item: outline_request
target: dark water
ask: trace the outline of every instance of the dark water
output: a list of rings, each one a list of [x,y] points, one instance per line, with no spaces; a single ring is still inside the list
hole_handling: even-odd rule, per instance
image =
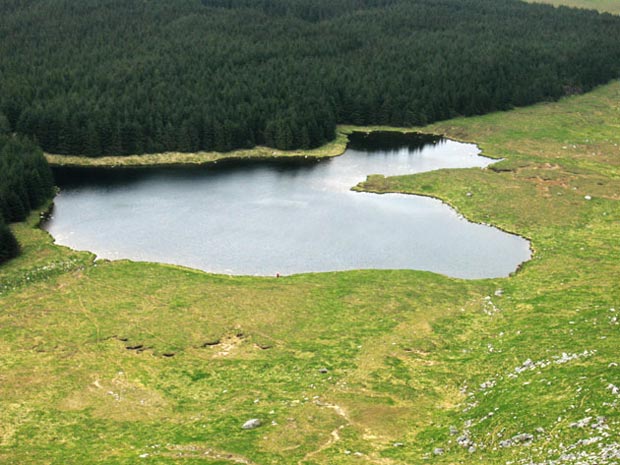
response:
[[[45,226],[60,244],[95,252],[100,257],[113,259],[122,258],[179,264],[217,273],[269,275],[356,269],[413,269],[433,271],[455,277],[477,278],[506,276],[530,256],[529,242],[491,227],[469,223],[440,201],[428,198],[396,194],[381,195],[353,192],[349,189],[370,174],[406,174],[443,168],[485,167],[492,160],[478,156],[478,147],[430,136],[372,133],[354,135],[345,154],[328,161],[232,163],[201,168],[177,168],[130,170],[57,170],[55,175],[62,192],[56,197],[53,217]]]

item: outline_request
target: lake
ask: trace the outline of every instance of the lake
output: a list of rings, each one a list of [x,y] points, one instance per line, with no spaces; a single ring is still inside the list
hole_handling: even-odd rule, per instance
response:
[[[364,269],[410,269],[431,271],[459,278],[486,278],[507,276],[530,257],[529,241],[488,226],[470,223],[437,199],[399,194],[375,194],[354,192],[349,189],[371,174],[398,175],[447,168],[485,167],[494,161],[480,156],[477,146],[426,135],[386,133],[354,133],[343,156],[322,160],[233,162],[200,167],[132,169],[55,169],[56,180],[61,190],[56,197],[52,216],[44,225],[58,243],[75,249],[92,251],[100,258],[137,260],[177,264],[216,273],[242,275],[268,275]]]

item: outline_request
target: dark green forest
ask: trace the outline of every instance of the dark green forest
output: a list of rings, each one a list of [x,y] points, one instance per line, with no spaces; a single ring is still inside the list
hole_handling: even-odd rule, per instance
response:
[[[333,138],[336,123],[363,124],[418,125],[459,115],[474,115],[558,98],[566,94],[585,91],[620,75],[620,18],[588,11],[524,3],[514,0],[3,0],[0,4],[0,122],[11,131],[33,136],[45,150],[53,153],[90,155],[209,150],[225,151],[262,144],[283,149],[316,147]]]
[[[31,209],[41,206],[53,193],[53,179],[51,171],[40,148],[34,143],[26,138],[0,134],[0,263],[5,261],[17,255],[19,251],[18,244],[7,225],[7,223],[25,220]]]

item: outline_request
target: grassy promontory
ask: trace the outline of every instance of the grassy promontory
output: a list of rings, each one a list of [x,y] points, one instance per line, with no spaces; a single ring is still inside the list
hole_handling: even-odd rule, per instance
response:
[[[357,131],[365,132],[378,131],[393,131],[406,133],[415,132],[435,133],[439,135],[446,135],[438,125],[422,128],[416,127],[368,126],[338,125],[336,132],[336,136],[333,141],[315,149],[285,151],[269,147],[259,146],[249,149],[234,150],[227,152],[196,152],[192,153],[176,152],[170,152],[136,155],[90,157],[81,155],[62,155],[45,153],[45,157],[50,165],[54,167],[77,168],[139,168],[181,166],[194,166],[207,165],[225,161],[238,160],[308,159],[318,159],[335,157],[343,154],[347,147],[348,135]]]
[[[283,151],[273,148],[261,146],[250,149],[244,149],[227,152],[198,152],[194,153],[170,152],[151,154],[119,156],[90,157],[77,155],[71,156],[67,155],[45,154],[50,165],[60,167],[94,167],[105,168],[174,166],[185,165],[204,165],[223,161],[248,159],[259,160],[266,160],[278,158],[323,158],[341,155],[346,148],[347,140],[345,133],[338,131],[333,141],[316,149]]]
[[[423,129],[478,143],[486,155],[505,159],[490,169],[448,170],[389,178],[374,175],[357,188],[371,191],[418,193],[444,199],[469,218],[522,234],[532,240],[535,256],[510,278],[467,281],[417,271],[363,271],[298,275],[276,279],[211,275],[181,267],[125,261],[94,261],[92,255],[55,246],[48,234],[34,227],[38,218],[12,227],[25,253],[0,269],[0,462],[10,464],[64,463],[147,464],[342,464],[355,463],[398,464],[613,463],[620,460],[620,358],[619,354],[620,270],[620,83],[614,82],[593,92],[552,103],[474,118],[452,120]],[[261,419],[261,427],[246,431],[240,426],[251,417]]]

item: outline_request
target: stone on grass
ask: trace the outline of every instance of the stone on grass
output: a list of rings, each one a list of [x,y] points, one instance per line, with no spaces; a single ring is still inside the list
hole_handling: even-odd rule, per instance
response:
[[[242,429],[246,429],[246,430],[258,428],[262,424],[260,420],[255,418],[256,419],[251,419],[247,421],[242,425]]]
[[[468,436],[464,435],[463,435],[458,438],[457,437],[457,442],[461,447],[468,448],[473,445],[473,443],[469,438]]]
[[[519,443],[522,444],[527,443],[533,441],[534,438],[532,434],[526,433],[521,433],[523,434],[519,434],[512,437],[512,441],[515,443]]]

